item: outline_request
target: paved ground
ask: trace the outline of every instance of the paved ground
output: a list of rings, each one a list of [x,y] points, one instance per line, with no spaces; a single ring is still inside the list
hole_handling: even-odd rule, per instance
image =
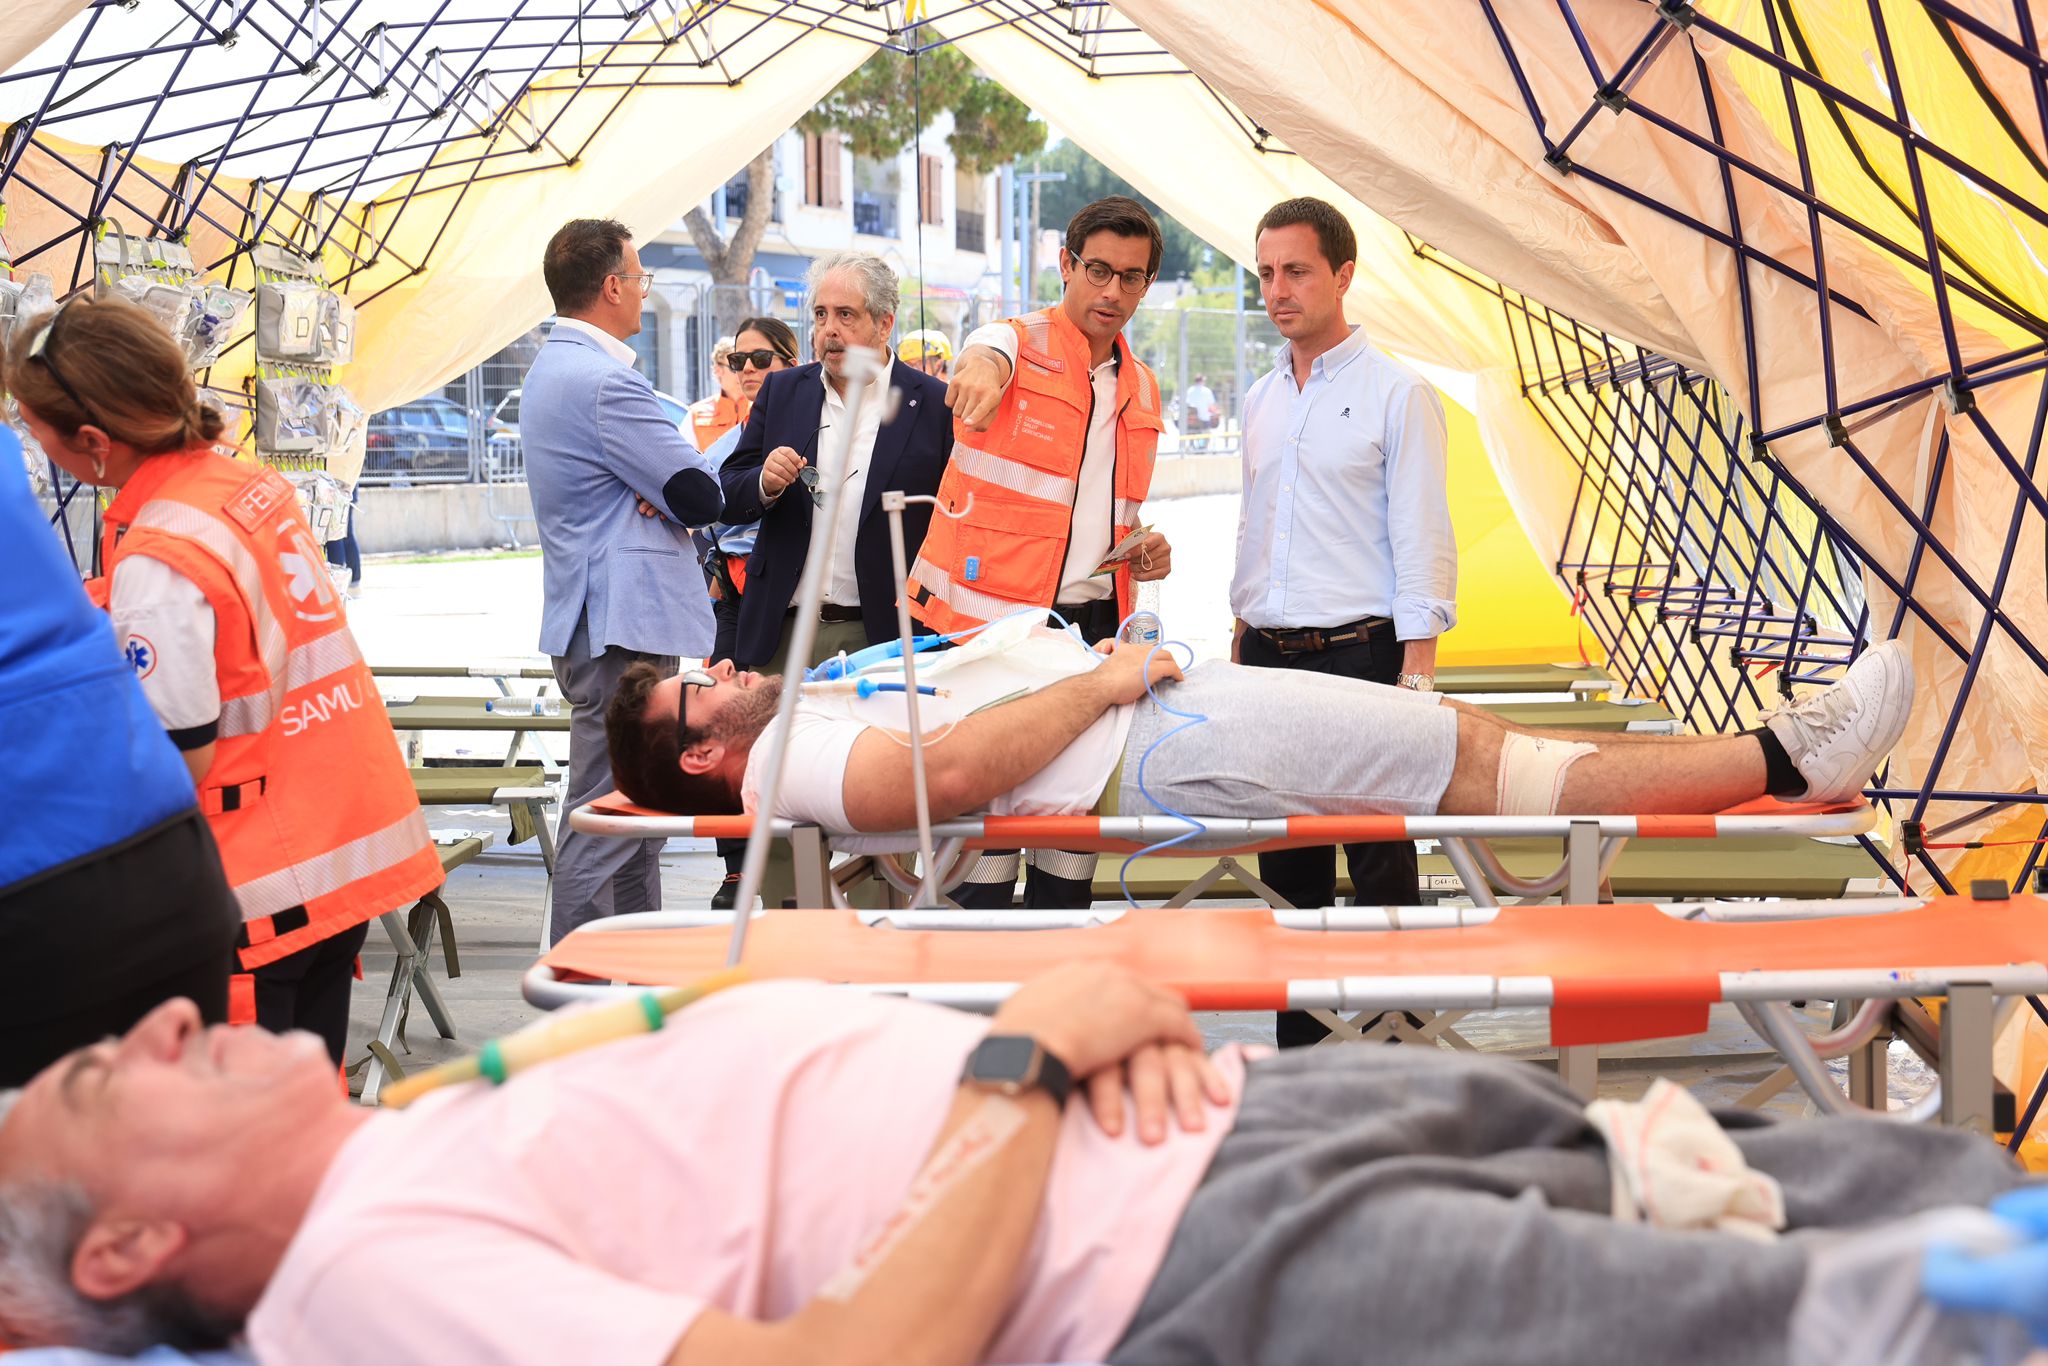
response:
[[[350,616],[367,658],[382,665],[531,661],[539,624],[540,560],[530,555],[417,562],[372,561]],[[458,929],[463,976],[444,985],[460,1038],[452,1043],[436,1039],[423,1011],[414,1011],[407,1064],[439,1062],[538,1017],[519,997],[519,978],[535,959],[546,883],[534,842],[507,848],[508,822],[492,808],[440,807],[427,813],[435,830],[492,830],[497,845],[453,875],[446,892]],[[1175,571],[1161,604],[1171,637],[1187,639],[1201,658],[1228,653],[1228,555],[1214,553],[1234,537],[1235,497],[1187,499],[1160,505],[1157,522],[1177,546]],[[1774,1070],[1756,1056],[1761,1044],[1730,1011],[1723,1009],[1709,1034],[1691,1040],[1654,1042],[1615,1050],[1603,1070],[1603,1094],[1634,1095],[1659,1071],[1681,1079],[1712,1103],[1731,1103]],[[674,840],[662,856],[664,901],[670,907],[704,906],[722,871],[707,844]],[[1528,1059],[1549,1056],[1541,1012],[1509,1011],[1470,1018],[1463,1032],[1482,1048]],[[357,1055],[375,1028],[393,955],[374,928],[355,999],[352,1042]],[[479,760],[503,756],[503,741],[479,734],[428,736],[427,754],[441,758]],[[1270,1016],[1216,1015],[1202,1021],[1211,1040],[1271,1040]],[[453,679],[428,683],[384,681],[386,694],[491,694],[488,682]],[[1928,1074],[1900,1045],[1893,1053],[1894,1099],[1909,1100],[1928,1085]],[[1782,1095],[1771,1108],[1799,1113],[1804,1103]]]

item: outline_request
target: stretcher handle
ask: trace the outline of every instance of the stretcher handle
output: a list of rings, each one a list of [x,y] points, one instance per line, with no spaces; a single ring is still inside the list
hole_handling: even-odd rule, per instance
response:
[[[544,1062],[608,1042],[663,1028],[667,1016],[703,997],[748,980],[744,969],[726,968],[682,987],[638,992],[622,1000],[564,1017],[553,1017],[537,1025],[486,1043],[478,1053],[392,1082],[382,1090],[382,1104],[388,1108],[402,1108],[429,1092],[483,1078],[500,1085],[512,1075]]]

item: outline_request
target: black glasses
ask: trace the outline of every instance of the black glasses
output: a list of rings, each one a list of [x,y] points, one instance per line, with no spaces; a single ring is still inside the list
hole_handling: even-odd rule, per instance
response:
[[[733,351],[727,355],[725,364],[735,373],[743,373],[751,362],[754,368],[764,371],[771,370],[776,362],[793,363],[793,358],[771,348],[746,351]]]
[[[112,435],[112,430],[93,410],[58,370],[50,349],[57,328],[70,305],[68,301],[56,310],[31,341],[26,359],[39,362],[66,397],[80,410],[91,423]]]
[[[1096,259],[1080,258],[1079,263],[1087,279],[1096,286],[1106,285],[1112,278],[1116,278],[1125,293],[1138,294],[1146,290],[1153,278],[1152,274],[1137,268],[1119,271],[1107,263]]]
[[[717,681],[714,676],[702,670],[686,669],[680,671],[681,687],[678,694],[676,721],[676,740],[679,755],[686,747],[686,707],[687,689],[692,686],[707,688],[715,686]]]
[[[822,507],[825,495],[820,487],[820,475],[816,465],[811,459],[813,451],[822,432],[830,428],[830,423],[822,423],[812,435],[800,456],[804,462],[798,473],[797,480],[804,485],[816,507]],[[846,478],[853,477],[850,470]]]

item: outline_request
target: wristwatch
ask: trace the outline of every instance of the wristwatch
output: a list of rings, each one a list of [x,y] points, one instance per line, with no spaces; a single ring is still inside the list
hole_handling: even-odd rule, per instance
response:
[[[1434,691],[1434,682],[1433,675],[1421,673],[1400,673],[1397,680],[1399,686],[1413,690],[1427,692]]]
[[[963,1083],[1011,1097],[1035,1088],[1044,1091],[1058,1108],[1063,1108],[1073,1088],[1073,1075],[1065,1063],[1028,1035],[997,1035],[986,1036],[970,1054],[961,1077]]]

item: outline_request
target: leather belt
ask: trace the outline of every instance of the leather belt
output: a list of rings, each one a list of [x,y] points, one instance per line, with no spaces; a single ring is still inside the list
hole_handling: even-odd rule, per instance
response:
[[[1366,642],[1373,631],[1393,625],[1390,618],[1374,616],[1328,628],[1251,628],[1283,655],[1319,652],[1342,645]]]
[[[832,624],[861,622],[863,619],[861,607],[821,603],[819,609],[819,620],[824,623]],[[794,615],[796,608],[790,608],[790,615]]]

